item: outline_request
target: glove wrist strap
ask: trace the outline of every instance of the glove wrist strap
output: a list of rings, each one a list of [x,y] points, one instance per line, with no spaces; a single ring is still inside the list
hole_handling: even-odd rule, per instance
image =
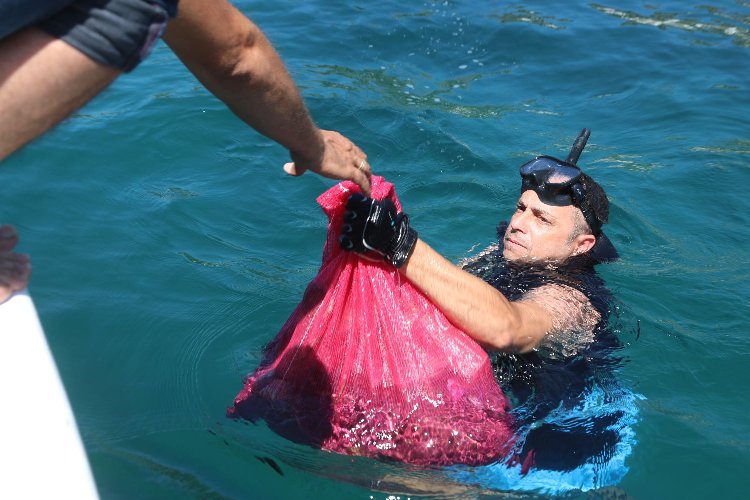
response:
[[[404,220],[400,228],[403,233],[399,237],[395,246],[392,250],[386,257],[396,268],[400,268],[404,265],[411,255],[416,244],[418,237],[417,231],[409,227],[408,220]]]

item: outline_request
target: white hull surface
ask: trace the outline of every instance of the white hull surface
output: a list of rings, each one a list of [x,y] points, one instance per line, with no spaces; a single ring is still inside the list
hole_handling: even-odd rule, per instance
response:
[[[89,464],[66,393],[30,296],[25,291],[16,294],[0,305],[0,395],[2,402],[0,419],[0,498],[58,498],[97,499],[98,495]]]

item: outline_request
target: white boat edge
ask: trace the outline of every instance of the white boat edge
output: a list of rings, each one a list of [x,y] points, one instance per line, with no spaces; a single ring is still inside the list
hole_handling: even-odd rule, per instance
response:
[[[3,402],[0,420],[0,466],[2,481],[0,485],[0,498],[58,498],[99,499],[98,494],[89,463],[68,398],[30,295],[25,289],[15,294],[0,305],[0,392]]]

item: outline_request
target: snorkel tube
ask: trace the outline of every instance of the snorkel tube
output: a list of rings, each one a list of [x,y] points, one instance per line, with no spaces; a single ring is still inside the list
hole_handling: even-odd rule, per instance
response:
[[[595,246],[589,251],[589,255],[595,263],[610,262],[619,259],[619,254],[607,236],[602,231],[598,230]],[[566,161],[575,165],[587,143],[590,133],[589,129],[583,128],[574,143],[571,149]],[[606,194],[598,184],[585,174],[583,174],[589,181],[597,187],[600,192],[599,196],[606,198]],[[606,202],[607,208],[601,224],[607,221],[608,215],[608,202]],[[586,211],[591,211],[589,207]],[[600,217],[596,216],[597,220]]]
[[[541,155],[523,164],[519,169],[521,177],[521,193],[527,190],[534,190],[542,202],[554,206],[573,205],[580,209],[587,224],[596,238],[596,243],[588,253],[596,263],[611,261],[618,258],[618,252],[601,230],[601,226],[608,221],[609,204],[604,190],[576,164],[590,136],[590,130],[584,127],[577,137],[565,162],[552,156]]]
[[[584,127],[575,141],[566,160],[566,162],[570,163],[574,165],[576,164],[582,152],[585,147],[587,142],[590,135],[590,130]]]

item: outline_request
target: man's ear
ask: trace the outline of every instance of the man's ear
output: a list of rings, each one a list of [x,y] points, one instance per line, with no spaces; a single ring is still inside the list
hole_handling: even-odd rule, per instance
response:
[[[596,237],[592,234],[579,234],[574,241],[574,248],[573,255],[578,255],[583,254],[589,251],[595,245],[596,241]]]

